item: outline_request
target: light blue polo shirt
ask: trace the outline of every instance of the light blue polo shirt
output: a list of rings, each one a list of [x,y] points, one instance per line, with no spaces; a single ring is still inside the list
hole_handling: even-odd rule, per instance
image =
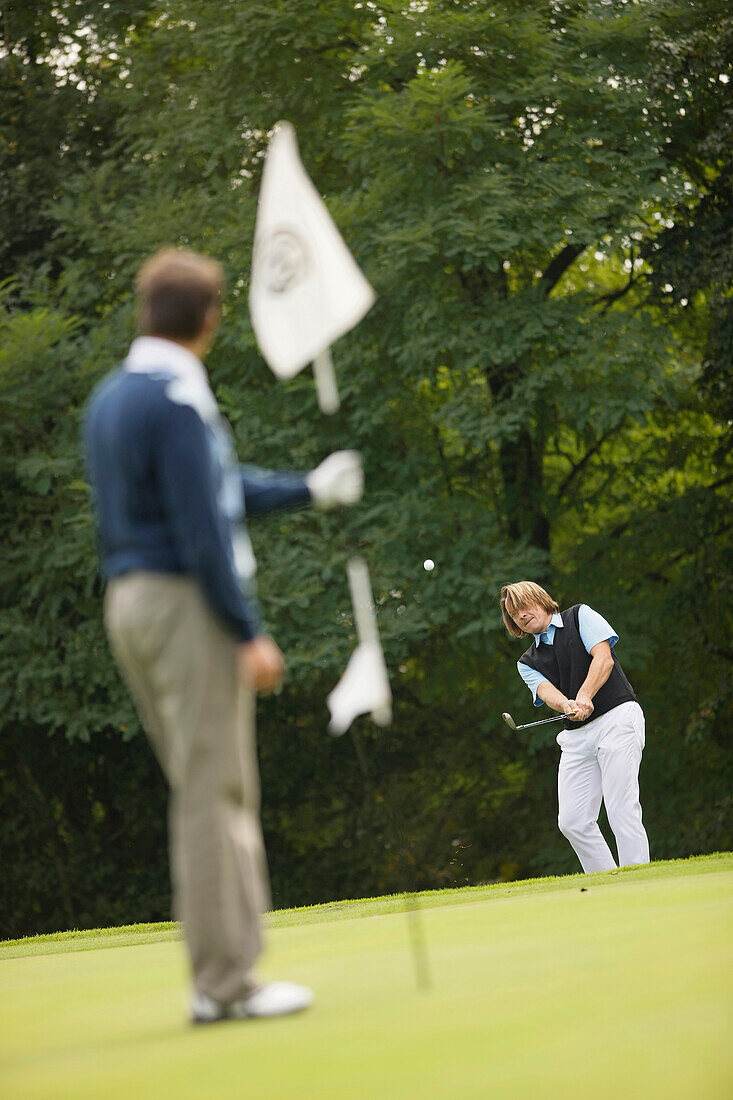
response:
[[[588,654],[594,646],[601,641],[608,641],[611,648],[618,642],[619,638],[610,625],[602,616],[587,605],[581,604],[578,610],[578,620],[580,637]],[[541,683],[548,682],[546,677],[537,670],[517,661],[518,672],[532,693],[534,705],[538,707],[544,705],[542,700],[537,697],[537,690]],[[536,645],[543,643],[553,645],[556,628],[564,629],[561,613],[555,612],[545,633],[533,635]]]

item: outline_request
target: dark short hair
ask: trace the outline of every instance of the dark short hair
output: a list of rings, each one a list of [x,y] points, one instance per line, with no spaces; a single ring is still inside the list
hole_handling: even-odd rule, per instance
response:
[[[164,248],[148,259],[142,266],[138,274],[136,284],[139,298],[138,327],[142,334],[181,340],[191,340],[199,336],[204,328],[208,313],[220,303],[224,286],[224,275],[222,267],[217,261],[188,249]]]

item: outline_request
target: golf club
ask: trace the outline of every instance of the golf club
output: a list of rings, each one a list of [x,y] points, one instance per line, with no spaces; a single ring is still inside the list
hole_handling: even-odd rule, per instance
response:
[[[545,724],[564,719],[570,717],[566,713],[558,714],[548,718],[520,725],[516,725],[510,713],[504,712],[501,717],[512,730],[521,730]]]

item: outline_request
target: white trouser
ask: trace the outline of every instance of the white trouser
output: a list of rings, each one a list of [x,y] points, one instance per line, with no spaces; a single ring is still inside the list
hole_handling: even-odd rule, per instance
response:
[[[558,774],[559,828],[571,843],[585,872],[608,870],[617,866],[597,823],[602,798],[605,803],[609,823],[616,839],[620,866],[649,863],[649,844],[643,824],[639,795],[638,774],[645,741],[645,725],[643,711],[636,701],[628,701],[574,730],[572,723],[558,735],[557,742],[562,750]]]

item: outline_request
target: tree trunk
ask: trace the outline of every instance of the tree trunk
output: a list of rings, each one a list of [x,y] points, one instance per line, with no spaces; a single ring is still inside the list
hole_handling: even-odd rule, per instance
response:
[[[528,430],[523,429],[517,439],[505,442],[500,448],[500,466],[504,489],[504,506],[508,534],[512,540],[525,540],[539,549],[550,552],[550,526],[544,511],[541,453],[540,447]]]

